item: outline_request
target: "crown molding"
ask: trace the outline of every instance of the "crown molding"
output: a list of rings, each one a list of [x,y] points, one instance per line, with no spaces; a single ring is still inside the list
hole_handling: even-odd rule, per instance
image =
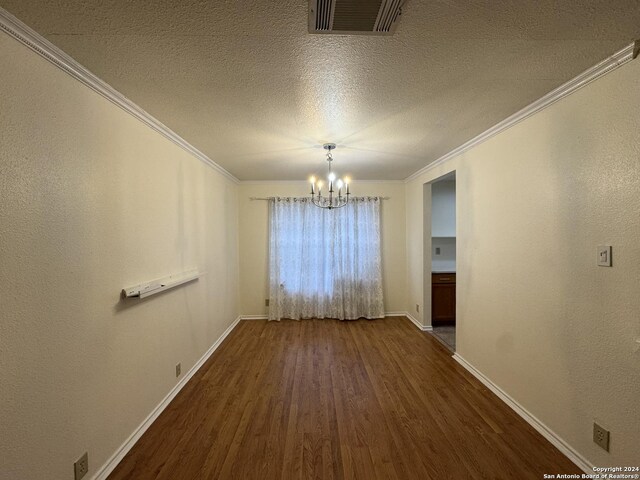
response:
[[[632,43],[590,68],[545,95],[492,127],[417,171],[404,180],[406,184],[419,176],[457,156],[535,114],[593,81],[625,64],[633,59],[635,43]]]
[[[146,125],[227,178],[237,184],[278,183],[278,181],[241,181],[236,177],[154,117],[102,80],[31,28],[0,7],[0,29],[103,97],[130,114]],[[634,45],[637,49],[638,42],[634,42],[524,108],[475,137],[417,171],[403,180],[360,180],[359,183],[406,183],[483,142],[531,116],[589,83],[621,66],[634,58]]]
[[[359,184],[405,184],[404,180],[380,180],[376,179],[368,180],[360,180],[352,178],[351,180],[352,184],[358,183]]]
[[[303,184],[310,183],[306,180],[239,180],[239,185],[253,185],[274,184]]]
[[[304,185],[310,182],[307,180],[240,180],[238,183],[241,185],[261,185],[284,184],[293,184]],[[404,184],[406,180],[365,180],[351,179],[352,185],[356,184]]]
[[[5,10],[0,6],[0,30],[4,32],[56,66],[100,95],[125,111],[187,152],[235,183],[240,182],[237,178],[187,141],[126,97],[91,72],[53,44]]]

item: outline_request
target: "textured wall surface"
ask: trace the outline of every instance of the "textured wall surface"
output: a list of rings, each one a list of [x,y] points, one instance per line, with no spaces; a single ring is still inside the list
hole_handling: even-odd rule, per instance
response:
[[[243,315],[266,315],[267,311],[264,301],[268,296],[268,201],[251,201],[249,197],[288,196],[306,196],[310,185],[305,182],[262,182],[260,183],[241,183],[239,189],[239,206],[241,310]],[[389,200],[383,200],[381,212],[383,272],[383,285],[385,300],[385,312],[405,311],[406,296],[405,187],[403,183],[379,182],[360,183],[356,182],[352,184],[352,191],[355,196],[368,195],[389,196]]]
[[[176,384],[174,365],[181,362],[184,375],[238,316],[237,186],[14,40],[0,32],[0,398],[0,479],[5,480],[73,479],[73,462],[84,452],[89,451],[90,478]],[[123,303],[119,297],[121,288],[195,267],[207,273],[198,281],[141,301]]]
[[[346,146],[335,155],[346,163],[355,179],[403,179],[631,42],[640,35],[640,3],[636,0],[601,0],[575,1],[539,0],[407,1],[395,34],[387,37],[360,35],[309,35],[307,0],[252,1],[156,0],[0,0],[1,5],[192,143],[241,180],[304,180],[322,155],[321,142],[333,142]]]
[[[422,302],[422,250],[423,184],[455,169],[458,195],[457,218],[458,353],[595,465],[637,465],[640,461],[640,414],[638,409],[640,368],[640,294],[640,144],[637,137],[640,130],[640,60],[634,60],[548,108],[407,184],[408,305]],[[611,431],[611,453],[606,453],[592,442],[592,422],[596,420]],[[613,268],[596,267],[596,246],[613,244]]]

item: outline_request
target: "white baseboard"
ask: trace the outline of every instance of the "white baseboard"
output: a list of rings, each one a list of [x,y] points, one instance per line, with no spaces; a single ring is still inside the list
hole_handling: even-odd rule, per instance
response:
[[[410,319],[420,330],[425,331],[431,331],[433,327],[429,326],[423,326],[414,318],[405,311],[400,311],[396,312],[385,312],[384,316],[389,317],[404,316]],[[240,318],[242,320],[265,320],[269,318],[265,315],[241,315]]]
[[[154,409],[148,416],[136,429],[131,435],[102,467],[97,472],[93,477],[93,480],[105,480],[145,432],[193,376],[208,359],[240,321],[241,317],[237,317],[234,321],[205,353],[198,361],[184,376],[158,405]]]
[[[434,327],[430,326],[426,326],[422,325],[419,321],[410,314],[407,312],[402,312],[402,315],[406,316],[411,322],[415,324],[416,327],[422,331],[432,331]]]
[[[240,318],[240,320],[267,320],[268,318],[268,316],[264,315],[241,315]]]
[[[243,315],[236,318],[233,322],[185,375],[180,381],[154,409],[104,465],[93,475],[93,480],[105,480],[151,425],[218,347],[241,320],[264,320],[268,318],[263,315]],[[452,357],[495,394],[544,437],[580,468],[586,473],[593,473],[593,467],[589,462],[549,428],[457,353]],[[422,331],[432,330],[432,326],[423,326],[407,312],[386,312],[384,317],[405,316]]]
[[[587,474],[594,474],[593,465],[547,426],[528,411],[515,400],[483,374],[474,367],[462,357],[456,353],[453,358],[495,394],[513,410],[567,457],[570,460]]]

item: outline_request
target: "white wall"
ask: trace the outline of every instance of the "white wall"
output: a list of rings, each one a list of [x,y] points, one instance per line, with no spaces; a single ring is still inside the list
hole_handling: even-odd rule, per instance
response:
[[[432,183],[432,214],[431,218],[432,226],[432,237],[456,237],[456,185],[455,180],[443,180]]]
[[[176,384],[174,366],[179,362],[186,373],[238,316],[237,186],[4,33],[0,33],[0,393],[0,479],[72,479],[74,461],[84,452],[89,451],[90,478]],[[138,302],[123,303],[119,297],[121,288],[196,266],[208,273],[199,281]]]
[[[596,466],[638,465],[640,461],[640,381],[640,353],[636,340],[640,338],[640,140],[640,61],[634,60],[522,122],[407,184],[408,310],[423,297],[423,184],[455,169],[457,184],[457,288],[457,352]],[[604,452],[591,441],[594,418],[611,431],[611,453]],[[614,268],[596,267],[596,245],[613,244]]]
[[[306,196],[309,189],[308,182],[300,182],[271,182],[241,183],[239,189],[239,206],[241,311],[243,315],[266,315],[265,299],[269,297],[268,292],[268,201],[251,201],[249,197],[290,196]],[[406,290],[405,187],[403,183],[395,182],[356,182],[352,186],[352,194],[357,196],[368,195],[389,196],[388,200],[383,201],[381,210],[383,281],[385,311],[390,312],[404,311],[406,303]]]
[[[456,241],[455,237],[434,237],[432,240],[431,252],[432,250],[432,272],[456,272]],[[436,249],[440,249],[438,254]]]
[[[438,180],[431,184],[431,254],[431,263],[433,272],[455,272],[456,268],[456,187],[455,180],[448,179],[446,180]],[[436,248],[441,252],[436,254]]]

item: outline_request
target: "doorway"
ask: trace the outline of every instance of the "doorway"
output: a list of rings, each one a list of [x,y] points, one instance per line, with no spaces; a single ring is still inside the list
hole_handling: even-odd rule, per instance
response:
[[[450,350],[455,351],[456,347],[456,238],[457,234],[456,221],[456,176],[455,171],[433,181],[430,185],[431,205],[430,212],[425,212],[425,221],[430,220],[431,226],[430,232],[431,242],[425,242],[425,246],[430,243],[431,255],[425,255],[425,262],[430,262],[425,267],[429,274],[431,299],[431,322],[433,335]]]

